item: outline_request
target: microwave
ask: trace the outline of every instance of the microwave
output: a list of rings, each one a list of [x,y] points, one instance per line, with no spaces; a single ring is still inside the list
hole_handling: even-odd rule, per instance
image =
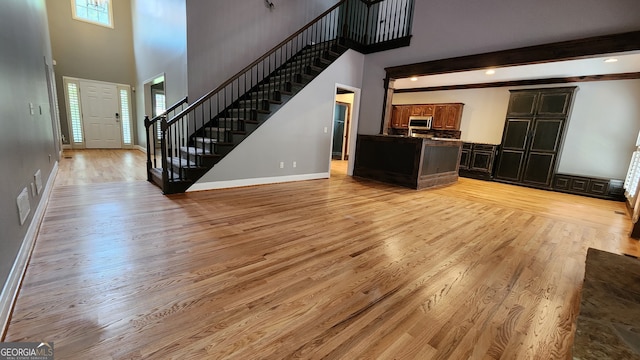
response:
[[[416,131],[430,130],[432,125],[433,117],[431,116],[410,116],[408,126],[408,136],[415,136]]]

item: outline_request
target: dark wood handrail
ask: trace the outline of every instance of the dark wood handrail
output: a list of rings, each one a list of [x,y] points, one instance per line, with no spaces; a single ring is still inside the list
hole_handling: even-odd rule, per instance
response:
[[[231,77],[221,85],[201,97],[195,102],[169,120],[168,125],[174,123],[184,116],[194,108],[202,104],[207,100],[230,84],[262,61],[266,59],[279,49],[298,36],[348,0],[340,0],[340,1],[317,17],[310,22],[260,57]]]
[[[177,102],[162,113],[157,115],[152,119],[149,122],[150,126],[151,125],[155,123],[161,119],[165,115],[179,107],[188,101],[188,97],[186,95],[185,97]]]

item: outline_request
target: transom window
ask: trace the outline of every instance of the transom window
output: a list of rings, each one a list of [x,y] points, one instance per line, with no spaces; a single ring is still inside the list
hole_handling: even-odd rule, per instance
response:
[[[71,0],[72,14],[74,19],[83,21],[103,26],[113,28],[112,4],[111,0]]]

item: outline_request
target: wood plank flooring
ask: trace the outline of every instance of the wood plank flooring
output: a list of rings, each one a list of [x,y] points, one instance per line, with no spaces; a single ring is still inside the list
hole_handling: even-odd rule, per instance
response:
[[[569,359],[588,247],[640,255],[636,242],[627,236],[631,226],[624,204],[462,178],[457,184],[433,190],[416,191],[345,177],[343,164],[336,165],[331,179],[163,196],[157,187],[144,181],[80,184],[68,176],[94,177],[68,161],[77,161],[79,154],[63,161],[5,341],[54,341],[57,359],[560,359]],[[119,164],[115,154],[106,154],[106,164]],[[82,152],[94,162],[101,162],[98,154]]]

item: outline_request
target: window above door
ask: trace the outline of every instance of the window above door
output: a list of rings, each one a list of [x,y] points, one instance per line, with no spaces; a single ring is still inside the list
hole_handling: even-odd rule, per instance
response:
[[[106,27],[113,28],[112,0],[71,0],[72,16],[74,19]]]

